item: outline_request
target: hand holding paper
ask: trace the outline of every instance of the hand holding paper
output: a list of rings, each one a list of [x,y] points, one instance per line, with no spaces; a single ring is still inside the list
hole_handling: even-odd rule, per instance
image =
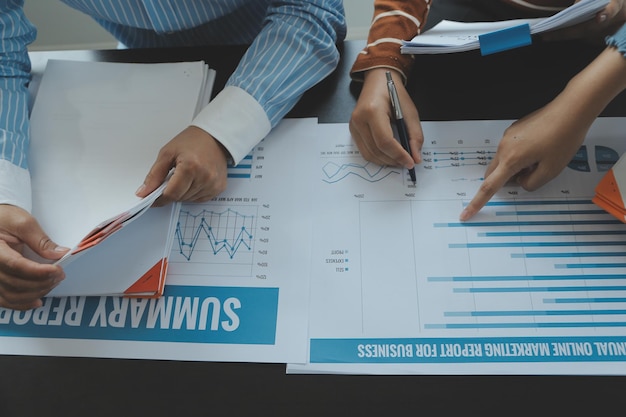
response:
[[[210,135],[198,127],[190,126],[178,134],[161,149],[142,186],[136,193],[141,198],[161,184],[163,177],[175,166],[175,172],[156,204],[158,207],[174,201],[204,202],[209,200],[225,190],[227,183],[227,165],[228,155],[224,147]]]
[[[22,310],[39,307],[41,303],[40,298],[51,290],[66,277],[63,270],[60,266],[49,264],[41,264],[26,258],[22,254],[21,248],[27,247],[41,257],[53,261],[63,256],[69,249],[57,245],[47,236],[33,216],[24,210],[16,206],[5,204],[0,206],[0,217],[3,221],[0,228],[0,307]]]
[[[30,159],[33,194],[33,215],[52,240],[73,249],[56,265],[63,267],[66,277],[63,283],[50,291],[49,296],[118,295],[150,297],[159,296],[162,292],[173,235],[172,228],[177,219],[180,202],[161,208],[150,208],[167,188],[168,174],[176,161],[177,170],[190,165],[191,151],[186,159],[176,154],[154,178],[155,183],[151,194],[138,196],[135,192],[137,185],[146,174],[166,141],[188,126],[199,108],[206,105],[215,75],[202,61],[165,64],[140,64],[58,61],[48,61],[32,111]],[[42,263],[47,261],[32,253],[32,259]],[[47,294],[42,290],[39,297]]]
[[[595,17],[584,22],[564,28],[542,33],[541,38],[547,41],[553,41],[579,39],[589,39],[596,38],[601,40],[610,35],[626,21],[626,2],[623,0],[610,0],[607,6],[596,14]]]

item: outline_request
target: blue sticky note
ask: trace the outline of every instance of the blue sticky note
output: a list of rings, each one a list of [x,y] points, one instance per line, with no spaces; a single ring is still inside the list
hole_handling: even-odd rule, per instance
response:
[[[484,34],[479,36],[479,42],[482,56],[520,47],[530,45],[532,42],[530,30],[528,23],[504,29]]]

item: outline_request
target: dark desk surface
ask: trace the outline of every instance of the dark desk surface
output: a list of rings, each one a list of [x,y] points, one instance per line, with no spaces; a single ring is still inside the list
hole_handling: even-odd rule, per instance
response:
[[[393,376],[285,375],[285,364],[259,364],[10,356],[0,356],[0,417],[61,416],[221,416],[225,415],[296,416],[316,415],[385,416],[405,413],[415,415],[560,415],[622,415],[626,409],[626,377],[549,376]],[[562,89],[568,79],[597,54],[597,47],[565,43],[537,45],[485,57],[473,52],[448,55],[418,56],[411,88],[423,120],[517,118],[541,106]],[[305,95],[289,117],[318,116],[321,122],[348,122],[359,86],[349,83],[348,70],[363,42],[349,41],[342,46],[343,60],[336,72]],[[34,53],[33,58],[73,58],[127,62],[149,62],[203,59],[217,71],[216,90],[220,90],[244,49],[216,47],[205,49],[192,49]],[[622,94],[604,111],[603,116],[626,116],[626,94]]]

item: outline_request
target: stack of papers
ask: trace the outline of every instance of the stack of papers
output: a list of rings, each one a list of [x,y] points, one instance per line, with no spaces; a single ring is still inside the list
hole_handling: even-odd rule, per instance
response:
[[[548,18],[520,19],[492,22],[473,22],[469,23],[444,20],[439,23],[429,30],[402,44],[401,52],[405,54],[435,54],[461,52],[480,48],[480,36],[516,27],[522,25],[528,25],[530,31],[529,35],[565,28],[591,19],[608,4],[609,0],[582,0]]]
[[[198,110],[209,101],[215,73],[203,62],[155,64],[132,64],[51,60],[47,65],[31,115],[31,142],[29,158],[33,192],[33,214],[46,232],[56,243],[73,249],[59,263],[65,268],[66,279],[51,292],[50,296],[108,295],[159,296],[162,292],[172,240],[172,232],[180,207],[179,203],[157,209],[149,208],[162,192],[165,184],[143,200],[135,196],[135,191],[141,184],[157,156],[159,149],[188,125]]]

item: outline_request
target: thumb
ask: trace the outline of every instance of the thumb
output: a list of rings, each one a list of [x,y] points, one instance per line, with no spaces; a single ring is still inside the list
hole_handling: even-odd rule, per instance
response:
[[[0,239],[12,248],[21,252],[20,248],[25,245],[36,254],[50,260],[60,259],[69,249],[61,246],[52,241],[49,237],[43,230],[35,218],[25,210],[17,206],[6,204],[0,204]]]
[[[135,193],[137,196],[142,198],[147,196],[161,185],[166,178],[172,166],[172,160],[159,157],[156,162],[155,162],[146,176],[143,183],[139,187]]]
[[[60,245],[59,245],[50,238],[43,230],[38,223],[34,219],[23,229],[23,233],[21,237],[22,242],[38,255],[46,259],[53,260],[58,260],[71,249]]]

